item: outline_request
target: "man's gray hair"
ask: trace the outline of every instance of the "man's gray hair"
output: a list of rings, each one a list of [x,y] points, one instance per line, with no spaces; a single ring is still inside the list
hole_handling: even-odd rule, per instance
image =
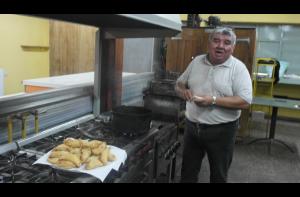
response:
[[[211,32],[209,36],[209,39],[211,42],[215,34],[220,34],[230,36],[231,38],[232,45],[235,45],[236,43],[236,35],[232,29],[227,27],[218,27],[216,28]]]

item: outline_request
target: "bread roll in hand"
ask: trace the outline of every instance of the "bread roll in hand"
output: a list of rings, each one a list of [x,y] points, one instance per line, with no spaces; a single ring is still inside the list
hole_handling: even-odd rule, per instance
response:
[[[200,102],[204,101],[204,98],[199,96],[193,96],[193,101],[196,102]]]

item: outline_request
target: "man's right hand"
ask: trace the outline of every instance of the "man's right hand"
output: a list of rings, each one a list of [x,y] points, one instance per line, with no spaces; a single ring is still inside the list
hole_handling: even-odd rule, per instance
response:
[[[186,101],[192,101],[193,99],[193,95],[191,90],[187,89],[183,89],[182,91],[182,95]]]
[[[176,83],[175,90],[180,97],[185,100],[190,102],[191,101],[193,100],[193,95],[191,90],[187,88],[185,84],[179,81],[179,82]]]

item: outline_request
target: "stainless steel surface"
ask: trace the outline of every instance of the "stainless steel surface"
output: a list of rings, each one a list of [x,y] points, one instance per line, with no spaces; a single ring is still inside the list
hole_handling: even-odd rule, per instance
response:
[[[100,114],[101,109],[100,108],[100,101],[101,77],[101,53],[102,49],[103,33],[103,32],[99,30],[96,32],[95,39],[95,63],[94,82],[94,97],[93,108],[93,112],[95,116],[99,116]]]
[[[143,105],[143,90],[144,90],[149,87],[149,83],[154,79],[154,73],[150,72],[145,72],[147,73],[139,73],[135,75],[133,75],[123,79],[122,84],[123,82],[122,95],[122,105],[134,105],[136,106]]]
[[[133,137],[119,134],[112,131],[111,123],[105,123],[96,121],[93,119],[91,120],[66,129],[60,132],[49,132],[40,139],[32,139],[33,141],[25,145],[20,142],[19,147],[0,155],[0,182],[11,183],[35,183],[58,182],[67,183],[71,182],[78,183],[100,183],[101,181],[89,175],[80,173],[76,173],[66,170],[62,170],[50,167],[46,165],[32,165],[36,160],[59,144],[63,143],[63,140],[69,137],[93,140],[96,139],[104,141],[111,145],[119,147],[123,149],[127,152],[127,159],[125,163],[121,165],[119,170],[110,172],[104,181],[105,183],[132,182],[153,182],[157,180],[163,181],[165,175],[172,174],[169,167],[173,165],[170,159],[174,157],[177,151],[175,146],[177,137],[176,125],[172,123],[160,122],[153,122],[152,127],[148,132],[142,135]]]
[[[27,112],[31,110],[49,105],[55,104],[61,102],[70,100],[86,96],[93,96],[93,86],[76,86],[78,87],[73,87],[57,89],[40,92],[28,94],[5,98],[0,98],[0,116],[6,116],[12,113],[16,113]]]
[[[32,16],[64,21],[69,22],[76,23],[98,27],[105,28],[107,38],[121,38],[144,37],[170,37],[175,35],[181,32],[181,20],[178,14],[25,14]]]

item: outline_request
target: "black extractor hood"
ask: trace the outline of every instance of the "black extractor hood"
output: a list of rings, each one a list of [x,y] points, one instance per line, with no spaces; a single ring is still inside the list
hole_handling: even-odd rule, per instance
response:
[[[179,14],[24,14],[27,15],[34,16],[49,19],[57,20],[74,23],[86,25],[93,26],[105,29],[107,39],[108,38],[124,38],[159,37],[171,37],[176,35],[181,32],[181,22]]]

